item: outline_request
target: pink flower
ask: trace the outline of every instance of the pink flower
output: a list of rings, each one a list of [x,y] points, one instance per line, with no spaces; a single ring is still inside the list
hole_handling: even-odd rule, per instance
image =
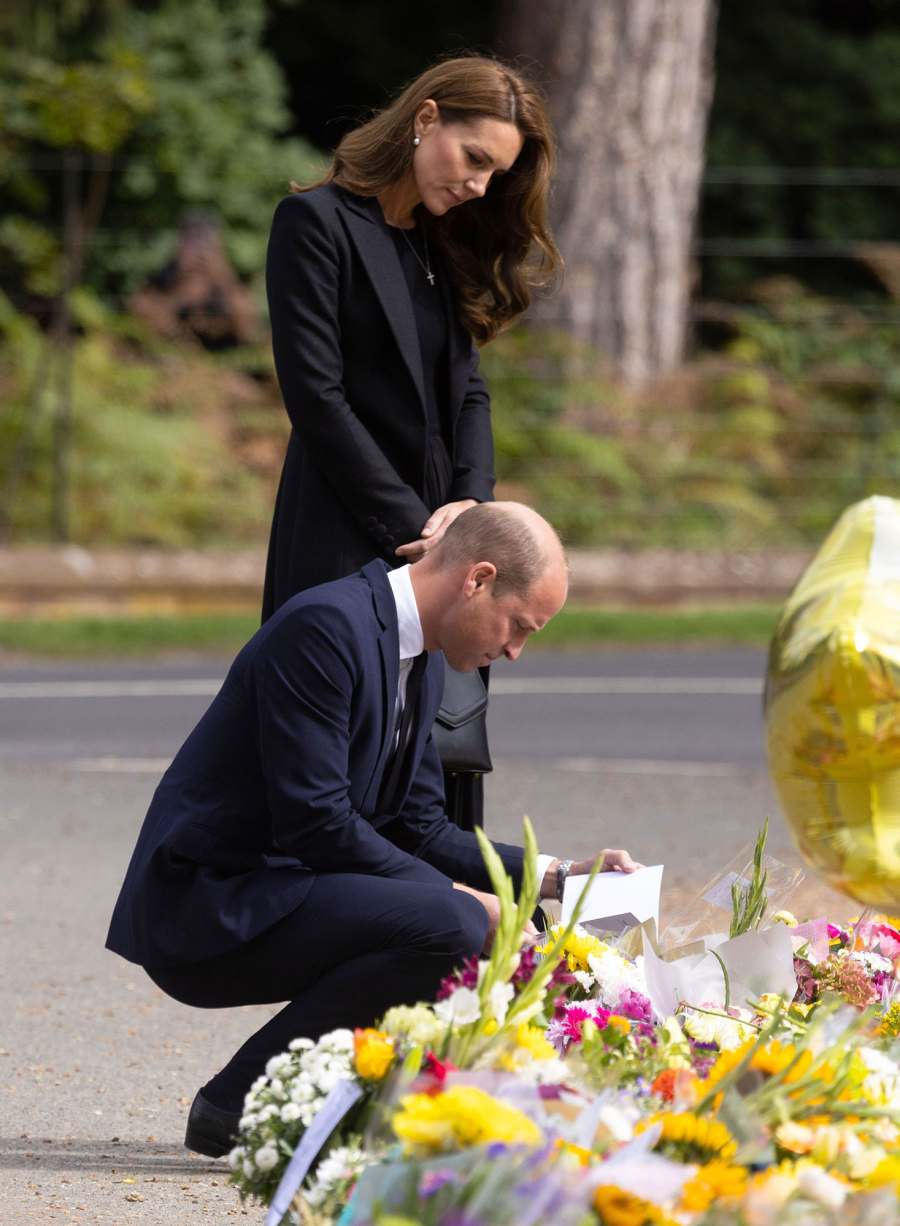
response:
[[[650,1000],[641,993],[629,988],[624,988],[620,994],[616,1012],[632,1020],[647,1023],[652,1022],[653,1012]]]

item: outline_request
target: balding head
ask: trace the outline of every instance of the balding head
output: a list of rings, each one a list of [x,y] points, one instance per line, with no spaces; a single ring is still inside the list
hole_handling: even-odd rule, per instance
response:
[[[434,553],[434,561],[440,568],[466,566],[488,561],[496,568],[495,597],[509,592],[526,597],[535,584],[550,572],[566,575],[567,565],[564,550],[557,534],[550,524],[531,508],[518,502],[507,501],[480,504],[464,512],[452,522]]]

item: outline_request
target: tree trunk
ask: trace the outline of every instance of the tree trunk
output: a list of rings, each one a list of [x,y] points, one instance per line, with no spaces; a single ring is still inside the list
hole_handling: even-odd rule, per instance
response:
[[[557,297],[540,305],[536,318],[602,350],[625,381],[638,386],[677,367],[684,357],[692,276],[692,244],[703,164],[707,116],[712,94],[715,0],[506,0],[499,43],[502,51],[538,64],[561,149],[552,210],[554,230],[567,265],[564,285]]]

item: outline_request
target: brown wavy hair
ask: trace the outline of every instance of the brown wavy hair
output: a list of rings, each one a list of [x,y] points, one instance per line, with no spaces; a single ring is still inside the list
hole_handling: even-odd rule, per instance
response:
[[[485,195],[452,208],[442,218],[427,216],[428,231],[452,272],[461,320],[478,344],[485,344],[529,307],[532,289],[553,283],[563,264],[548,225],[548,198],[555,161],[555,144],[543,96],[521,73],[498,59],[468,55],[438,62],[405,87],[395,100],[341,140],[323,183],[332,182],[359,196],[374,197],[410,170],[414,149],[412,141],[415,115],[427,98],[436,102],[442,121],[464,123],[487,117],[515,124],[523,139],[522,149],[508,173],[493,177]]]

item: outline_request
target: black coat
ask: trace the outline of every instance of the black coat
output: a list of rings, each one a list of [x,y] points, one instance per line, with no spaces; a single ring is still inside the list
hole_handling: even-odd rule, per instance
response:
[[[276,369],[292,429],[277,497],[268,556],[263,611],[264,619],[298,590],[351,573],[376,555],[396,566],[395,547],[416,539],[433,508],[423,501],[427,434],[425,392],[414,310],[393,240],[376,198],[362,198],[331,184],[282,199],[275,212],[268,250],[267,282]],[[494,481],[489,398],[478,370],[477,350],[457,317],[446,275],[438,283],[449,319],[447,412],[453,475],[444,501],[491,499]]]

